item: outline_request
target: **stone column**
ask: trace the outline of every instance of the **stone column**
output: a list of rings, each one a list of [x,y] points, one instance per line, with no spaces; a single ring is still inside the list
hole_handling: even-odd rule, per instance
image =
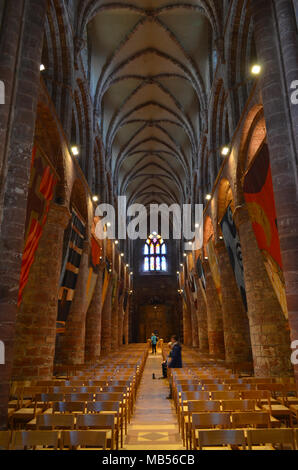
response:
[[[213,279],[208,261],[203,261],[203,267],[204,271],[206,280],[206,288],[207,310],[208,333],[209,353],[216,358],[224,358],[225,356],[224,337],[222,312],[220,303],[215,285]]]
[[[123,345],[124,325],[124,316],[123,305],[125,293],[125,290],[123,289],[122,295],[121,295],[119,303],[118,312],[118,347],[120,347]]]
[[[84,364],[85,348],[86,316],[87,310],[87,293],[86,289],[89,271],[89,252],[90,246],[89,241],[84,241],[77,281],[74,296],[66,322],[65,333],[61,342],[59,354],[59,360],[64,364]]]
[[[0,48],[0,79],[4,81],[6,96],[5,105],[0,106],[0,248],[1,255],[0,274],[0,339],[5,345],[5,365],[0,365],[0,429],[7,427],[7,407],[12,369],[13,349],[17,311],[17,303],[24,239],[24,233],[26,216],[28,187],[30,176],[32,149],[35,127],[38,91],[40,84],[40,67],[44,30],[44,23],[47,0],[16,0],[12,2],[6,2],[6,13],[3,19]]]
[[[111,320],[112,329],[111,332],[112,333],[111,338],[111,347],[112,351],[114,351],[118,349],[118,342],[119,338],[118,337],[119,333],[118,328],[118,311],[119,307],[118,298],[120,284],[116,277],[117,275],[118,274],[114,273],[114,278],[116,281],[114,279],[113,289],[114,290],[115,288],[115,296],[112,307]],[[115,282],[116,282],[116,286],[115,287]]]
[[[198,330],[198,323],[196,315],[195,308],[192,296],[192,293],[189,285],[187,281],[185,286],[188,300],[187,304],[190,312],[191,329],[192,335],[192,346],[194,347],[198,347],[199,345]]]
[[[103,356],[109,354],[111,351],[111,346],[112,342],[111,337],[112,333],[111,316],[112,308],[111,301],[113,285],[113,277],[111,274],[109,281],[105,301],[103,307],[102,314],[101,337],[101,355]]]
[[[241,296],[230,261],[229,255],[226,249],[224,242],[220,240],[215,247],[217,254],[220,276],[222,299],[222,307],[224,331],[226,362],[249,362],[252,360],[251,349],[250,334],[248,317]]]
[[[86,318],[86,325],[85,348],[85,363],[95,363],[99,360],[101,353],[101,332],[102,310],[102,296],[103,274],[103,267],[99,272],[92,300],[89,307]]]
[[[185,346],[191,347],[192,345],[192,330],[191,317],[191,313],[188,305],[187,304],[186,300],[184,300],[183,303],[183,342]]]
[[[129,314],[130,308],[129,303],[130,305],[130,301],[128,299],[127,307],[125,312],[123,321],[124,329],[125,345],[128,345],[129,343]]]
[[[70,213],[66,207],[51,203],[49,212],[35,256],[34,262],[31,267],[28,281],[23,293],[23,300],[17,316],[15,343],[13,361],[13,380],[27,380],[51,378],[53,374],[53,365],[55,352],[56,326],[58,307],[58,298],[59,282],[61,270],[64,232],[69,221]]]
[[[298,76],[297,43],[296,25],[291,2],[284,0],[252,0],[251,7],[254,23],[254,34],[258,56],[263,68],[263,73],[260,79],[267,131],[267,140],[269,149],[278,226],[286,287],[286,292],[292,341],[298,340],[298,182],[297,164],[298,146],[298,105],[291,101],[291,84]],[[295,365],[296,383],[298,387],[298,365]]]
[[[266,270],[262,254],[258,246],[246,206],[239,206],[235,208],[234,217],[238,230],[241,244],[248,309],[250,332],[255,374],[257,376],[285,376],[294,374],[290,361],[290,339],[288,323],[283,313]]]
[[[207,314],[207,309],[205,291],[203,293],[203,289],[197,275],[195,275],[195,280],[197,288],[197,310],[196,310],[198,326],[199,346],[200,352],[205,353],[209,353],[208,331]]]

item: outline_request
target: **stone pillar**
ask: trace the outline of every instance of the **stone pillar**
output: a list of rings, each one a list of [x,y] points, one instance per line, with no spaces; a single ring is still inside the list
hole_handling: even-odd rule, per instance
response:
[[[113,277],[111,274],[109,281],[105,301],[103,307],[102,314],[101,337],[101,355],[103,356],[109,354],[111,351],[111,346],[112,342],[111,338],[112,332],[111,317],[112,307],[111,303],[112,297],[113,281]]]
[[[192,330],[191,317],[191,313],[188,305],[187,304],[186,300],[183,300],[183,342],[185,346],[191,347],[192,345]]]
[[[121,295],[119,303],[118,312],[118,347],[120,347],[123,345],[124,327],[124,316],[123,305],[125,294],[125,290],[123,289],[122,295]]]
[[[187,301],[188,308],[190,312],[191,329],[192,337],[192,346],[194,347],[198,347],[199,345],[198,330],[198,323],[196,315],[195,308],[192,296],[192,293],[189,285],[187,281],[185,286],[188,302]]]
[[[235,222],[238,229],[241,244],[247,300],[251,341],[254,364],[255,376],[285,376],[294,374],[290,361],[290,339],[288,323],[283,313],[266,270],[262,254],[258,246],[246,206],[239,206],[235,209],[234,216]]]
[[[114,351],[118,349],[118,342],[119,338],[118,337],[119,333],[118,328],[118,314],[119,304],[118,299],[120,284],[118,279],[117,281],[117,275],[118,274],[114,273],[114,280],[112,294],[115,293],[115,296],[113,300],[112,310],[111,317],[111,323],[112,327],[111,334],[111,350]]]
[[[226,362],[249,362],[252,360],[250,336],[249,323],[247,313],[244,306],[240,292],[238,288],[233,270],[227,250],[223,241],[217,243],[215,247],[217,254],[220,276],[222,299],[222,307],[224,331]]]
[[[24,239],[24,234],[27,205],[27,197],[30,174],[33,141],[35,128],[37,99],[40,82],[40,67],[44,30],[44,23],[47,0],[16,0],[12,2],[6,2],[7,9],[2,23],[0,50],[0,79],[4,82],[6,94],[6,104],[0,106],[0,248],[1,255],[0,276],[0,339],[5,345],[5,365],[0,365],[0,429],[7,427],[7,406],[9,394],[9,385],[12,371],[13,349],[17,311],[17,303]]]
[[[65,207],[52,202],[35,257],[34,262],[31,267],[28,281],[23,294],[23,300],[17,316],[15,343],[13,361],[13,380],[28,380],[48,378],[53,378],[53,365],[55,352],[56,326],[58,307],[58,294],[62,260],[63,242],[64,231],[67,226],[70,216],[69,210]]]
[[[204,271],[206,280],[206,288],[207,310],[208,333],[209,353],[216,358],[224,358],[225,355],[223,324],[222,311],[215,284],[214,283],[209,264],[207,261],[203,261],[203,267]]]
[[[86,289],[89,271],[89,250],[90,248],[89,241],[84,240],[77,281],[74,296],[66,322],[65,333],[61,340],[61,344],[59,348],[59,360],[64,364],[84,364],[85,348],[86,318],[87,308],[87,293]]]
[[[297,40],[296,25],[291,2],[284,0],[252,0],[251,7],[254,23],[254,34],[258,56],[263,68],[263,73],[260,79],[267,131],[267,140],[269,149],[278,226],[286,287],[286,292],[292,341],[298,340],[298,182],[297,164],[298,144],[298,106],[291,101],[291,83],[298,78]],[[295,365],[296,383],[298,387],[298,365]]]
[[[127,307],[124,316],[123,323],[124,331],[125,345],[128,345],[129,343],[129,317],[130,305],[129,307],[130,302],[128,299]]]
[[[195,280],[197,288],[197,308],[196,310],[198,326],[199,346],[200,352],[205,353],[209,353],[208,331],[207,314],[207,309],[205,291],[203,293],[203,289],[197,275],[195,275]]]
[[[85,363],[95,363],[99,360],[101,353],[101,331],[102,309],[102,296],[103,274],[103,270],[100,268],[92,300],[89,307],[86,318],[86,325],[85,348]]]

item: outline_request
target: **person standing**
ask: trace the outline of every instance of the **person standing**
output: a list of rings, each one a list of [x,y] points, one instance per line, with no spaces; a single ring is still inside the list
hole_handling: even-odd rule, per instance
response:
[[[153,333],[152,332],[151,340],[152,350],[152,354],[156,354],[156,350],[157,340],[158,342],[157,336]]]
[[[178,339],[177,335],[172,335],[171,339],[172,347],[170,354],[170,356],[167,362],[167,368],[170,370],[174,368],[182,368],[182,348],[179,342],[178,343]],[[171,377],[169,378],[170,384],[170,393],[167,399],[172,399],[172,388]]]

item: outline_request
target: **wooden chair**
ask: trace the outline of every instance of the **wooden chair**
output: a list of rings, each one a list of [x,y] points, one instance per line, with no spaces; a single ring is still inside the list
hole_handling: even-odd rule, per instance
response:
[[[191,431],[192,415],[193,413],[214,412],[220,412],[220,401],[202,400],[197,400],[193,401],[187,401],[187,416],[184,417],[184,426],[181,428],[182,432],[182,436],[183,442],[187,449],[189,448],[191,436],[190,435]]]
[[[212,392],[211,393],[211,399],[216,401],[219,400],[236,400],[240,398],[240,392],[234,391],[214,391]]]
[[[94,394],[90,393],[72,393],[70,394],[65,394],[65,401],[70,402],[83,402],[92,401],[94,397]]]
[[[216,391],[229,391],[230,389],[230,385],[226,384],[221,384],[217,383],[219,384],[210,384],[204,385],[204,390],[207,391],[211,392]]]
[[[118,439],[116,423],[115,417],[114,415],[94,414],[86,414],[84,415],[78,415],[76,425],[76,429],[85,429],[108,430],[110,431],[110,436],[109,436],[111,444],[110,446],[111,450],[114,450],[115,444],[116,439],[116,448],[118,451]]]
[[[53,413],[84,413],[85,411],[86,406],[85,402],[54,402],[53,405]]]
[[[198,429],[207,428],[214,428],[219,426],[223,428],[230,428],[231,426],[230,413],[222,413],[224,412],[216,413],[210,412],[208,413],[193,413],[192,416],[191,428],[190,445],[191,450],[196,447],[197,431]]]
[[[224,411],[228,411],[232,412],[237,411],[256,411],[256,402],[253,400],[223,400],[222,403],[222,410]]]
[[[119,402],[107,401],[95,402],[87,403],[87,413],[103,413],[107,414],[108,413],[113,414],[116,418],[116,425],[118,429],[118,434],[121,438],[121,446],[123,449],[123,439],[124,417],[124,413],[122,412],[123,408],[121,407]]]
[[[12,436],[12,432],[10,431],[0,431],[0,450],[9,450],[10,448],[11,440]]]
[[[247,435],[248,449],[253,451],[253,446],[257,446],[260,448],[261,444],[263,447],[267,444],[275,445],[278,444],[280,448],[277,450],[282,450],[284,445],[290,446],[292,450],[296,449],[295,439],[294,434],[294,429],[281,428],[279,429],[249,429],[246,431]],[[268,450],[267,445],[264,449]],[[271,447],[270,450],[274,449],[274,447]]]
[[[38,430],[47,428],[52,430],[59,429],[74,429],[75,425],[75,416],[71,414],[60,414],[55,415],[51,414],[43,414],[37,416],[36,423],[36,429]]]
[[[229,446],[228,449],[231,449],[231,446],[237,446],[237,448],[241,446],[244,451],[246,448],[246,442],[244,432],[241,430],[227,430],[212,430],[198,431],[198,446],[199,450],[203,450],[206,447],[222,446]],[[197,450],[197,445],[195,440],[195,450]]]
[[[98,449],[106,450],[107,446],[107,431],[86,430],[88,431],[80,430],[76,430],[74,431],[63,431],[61,439],[63,449],[67,448],[70,450],[80,450],[84,449],[93,450],[100,450]]]
[[[95,401],[115,401],[120,403],[120,408],[122,407],[123,414],[125,427],[125,431],[127,434],[128,414],[128,404],[124,397],[122,393],[116,392],[110,392],[106,393],[102,392],[95,395]]]
[[[13,444],[13,449],[25,449],[23,450],[31,449],[36,450],[38,446],[38,448],[43,448],[57,450],[58,446],[59,435],[58,431],[15,431],[12,438]]]
[[[270,414],[267,412],[258,411],[254,412],[238,412],[232,413],[232,421],[233,427],[237,428],[242,427],[255,427],[260,426],[269,428],[271,426],[270,419]]]

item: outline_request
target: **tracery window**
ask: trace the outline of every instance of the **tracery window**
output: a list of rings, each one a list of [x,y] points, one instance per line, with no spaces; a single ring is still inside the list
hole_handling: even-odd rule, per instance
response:
[[[165,243],[161,236],[154,232],[148,237],[144,246],[144,262],[143,266],[144,272],[167,272],[167,248]]]

